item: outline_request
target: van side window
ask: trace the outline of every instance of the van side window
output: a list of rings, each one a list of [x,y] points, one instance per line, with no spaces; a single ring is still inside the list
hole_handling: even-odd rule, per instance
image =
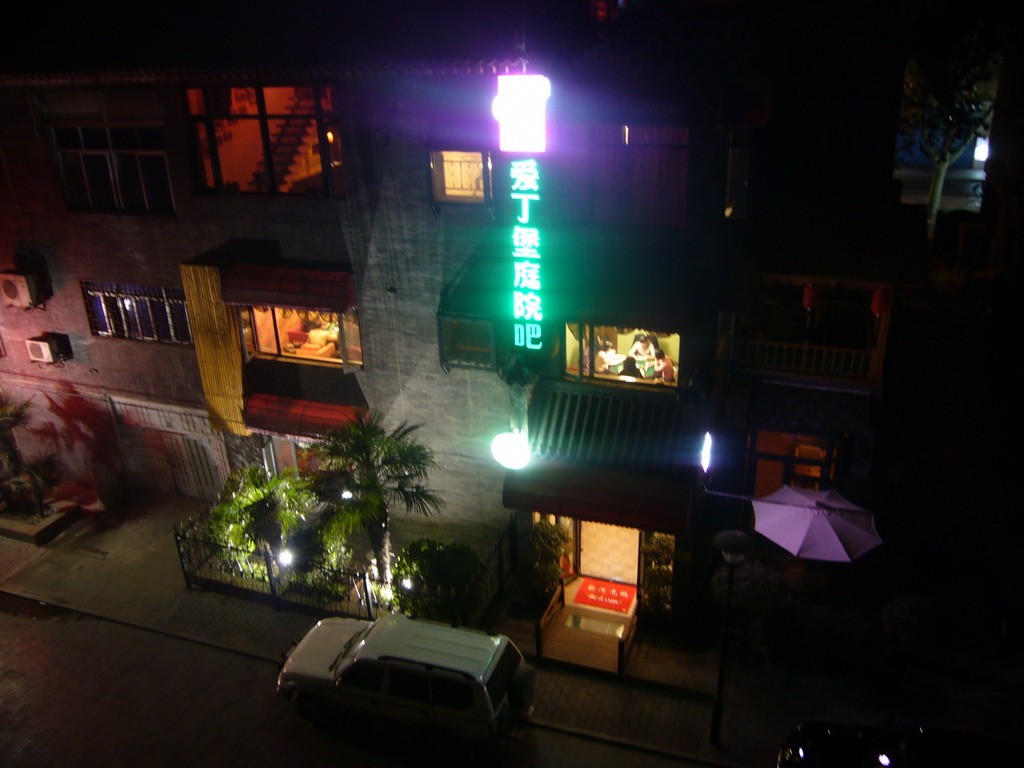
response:
[[[392,695],[419,702],[430,703],[430,692],[429,679],[426,675],[392,667],[389,671],[389,678],[388,691]]]
[[[433,703],[442,706],[455,709],[470,709],[473,705],[473,692],[468,682],[437,677],[432,677],[431,682],[431,690]]]
[[[366,662],[355,662],[342,674],[342,684],[348,686],[365,690],[380,692],[383,687],[384,669],[382,665]]]

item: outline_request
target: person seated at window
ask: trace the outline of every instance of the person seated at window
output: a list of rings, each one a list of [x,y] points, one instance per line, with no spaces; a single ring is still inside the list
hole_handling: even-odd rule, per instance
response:
[[[622,363],[626,356],[621,354],[616,351],[614,342],[609,339],[606,339],[601,342],[601,349],[596,353],[595,360],[595,373],[609,373],[612,366]]]
[[[641,379],[644,377],[638,368],[636,360],[632,357],[625,357],[622,364],[622,368],[619,374],[621,376],[626,376]]]
[[[653,359],[656,351],[655,346],[648,335],[645,333],[640,333],[635,338],[634,343],[627,355],[638,362]]]
[[[654,378],[663,380],[666,383],[674,383],[675,379],[674,366],[673,361],[667,356],[663,350],[659,349],[655,352]]]

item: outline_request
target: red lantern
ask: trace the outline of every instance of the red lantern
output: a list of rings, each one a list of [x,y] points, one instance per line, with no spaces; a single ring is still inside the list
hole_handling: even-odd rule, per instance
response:
[[[805,284],[803,288],[802,306],[809,312],[815,309],[818,305],[819,297],[818,288],[811,284]]]
[[[871,311],[877,318],[887,314],[891,311],[892,295],[891,289],[886,288],[878,288],[873,291],[871,302]]]

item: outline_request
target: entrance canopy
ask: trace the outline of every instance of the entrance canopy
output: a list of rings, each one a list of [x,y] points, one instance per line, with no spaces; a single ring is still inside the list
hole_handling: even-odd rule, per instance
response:
[[[526,469],[506,472],[503,493],[503,504],[507,507],[570,517],[577,519],[672,533],[682,533],[688,525],[692,485],[679,478],[647,476],[560,462],[534,462]]]
[[[504,506],[649,530],[682,533],[687,527],[699,469],[699,459],[704,433],[704,414],[700,407],[682,403],[670,392],[623,391],[617,388],[543,380],[536,385],[529,409],[529,436],[533,460],[525,469],[506,472],[503,496]]]
[[[247,428],[253,431],[289,436],[306,437],[319,437],[354,420],[358,409],[351,406],[324,403],[307,400],[289,398],[266,394],[255,394],[248,399],[244,414],[244,421]]]

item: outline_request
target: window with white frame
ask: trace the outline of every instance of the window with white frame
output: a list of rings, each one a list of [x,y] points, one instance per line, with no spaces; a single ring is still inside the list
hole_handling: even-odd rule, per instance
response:
[[[177,344],[193,344],[183,290],[147,286],[83,281],[81,285],[90,327],[93,334],[98,336]]]
[[[103,124],[53,126],[53,135],[57,149],[68,207],[73,210],[136,213],[173,213],[174,203],[169,177],[163,133],[161,127]]]
[[[490,182],[491,162],[489,154],[481,151],[463,151],[446,150],[430,152],[430,162],[434,202],[444,203],[485,203],[489,199],[491,186]]]

